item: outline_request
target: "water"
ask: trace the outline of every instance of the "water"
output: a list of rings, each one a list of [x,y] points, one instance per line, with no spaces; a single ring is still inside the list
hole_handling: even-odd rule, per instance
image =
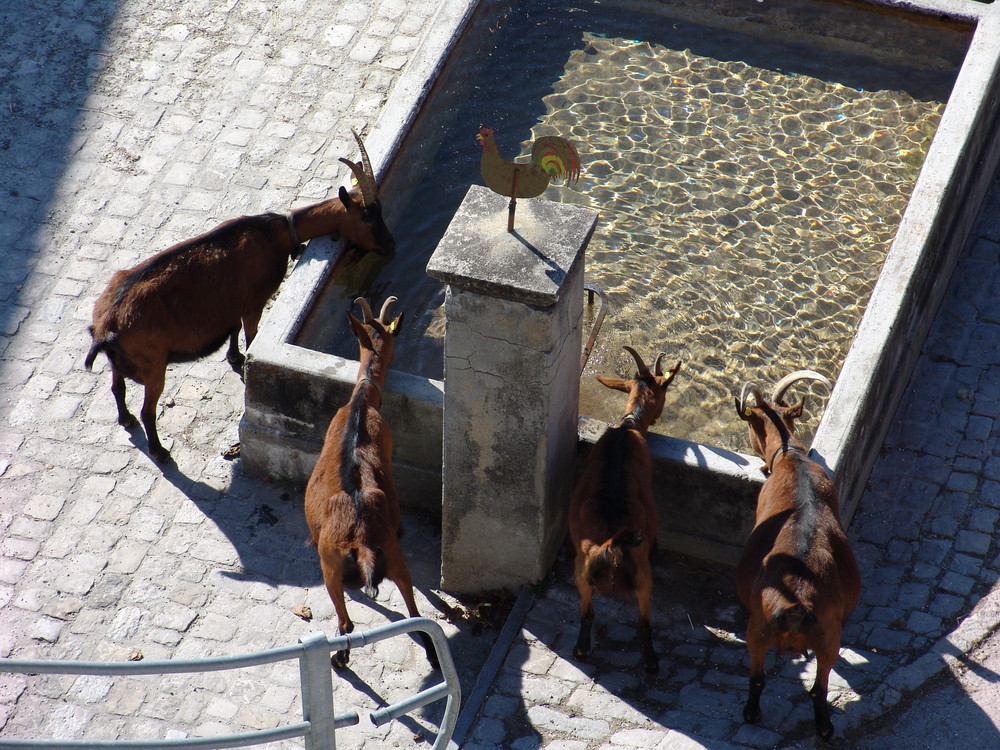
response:
[[[576,142],[585,168],[575,187],[551,187],[545,197],[591,206],[602,214],[588,251],[586,281],[608,290],[612,307],[581,383],[581,413],[610,421],[622,415],[623,397],[598,385],[594,373],[628,375],[635,367],[621,345],[630,344],[651,361],[658,350],[684,363],[656,432],[745,451],[743,428],[733,413],[732,397],[746,378],[769,384],[789,370],[810,366],[835,379],[892,240],[956,72],[945,59],[885,65],[885,44],[868,54],[855,43],[817,47],[816,37],[729,20],[714,25],[694,24],[672,16],[639,16],[604,3],[520,3],[515,13],[496,3],[469,36],[469,51],[444,74],[382,190],[399,248],[394,258],[349,258],[339,264],[297,343],[348,357],[357,356],[341,311],[360,292],[377,299],[396,293],[409,319],[397,342],[395,367],[416,374],[441,378],[444,290],[423,269],[471,182],[480,184],[478,126],[494,127],[502,156],[527,155],[531,140],[543,134],[559,134]],[[823,402],[814,397],[807,436]]]

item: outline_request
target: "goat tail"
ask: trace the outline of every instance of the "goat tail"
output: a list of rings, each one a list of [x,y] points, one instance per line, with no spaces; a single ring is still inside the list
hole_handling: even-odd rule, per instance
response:
[[[603,593],[632,588],[634,577],[633,563],[630,555],[626,553],[626,548],[639,546],[642,542],[642,534],[630,531],[621,531],[603,544],[592,547],[584,564],[586,577],[591,586],[596,590]]]
[[[350,548],[344,562],[343,575],[345,587],[356,589],[361,589],[370,599],[375,599],[378,594],[378,586],[384,578],[384,565],[380,552],[364,546]]]
[[[801,604],[797,603],[788,607],[777,609],[772,616],[772,624],[782,632],[795,632],[805,634],[810,633],[816,625],[818,621],[814,613]]]
[[[116,339],[115,333],[109,333],[100,339],[95,338],[84,360],[84,365],[88,370],[92,369],[93,365],[98,354],[107,351]],[[91,332],[93,335],[93,328]]]

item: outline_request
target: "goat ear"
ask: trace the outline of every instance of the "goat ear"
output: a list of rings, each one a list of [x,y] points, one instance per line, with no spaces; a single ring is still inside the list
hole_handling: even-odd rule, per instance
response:
[[[680,369],[682,364],[679,360],[676,365],[665,375],[660,375],[656,376],[656,381],[662,391],[666,391]]]
[[[345,187],[341,186],[339,189],[339,197],[344,206],[348,210],[350,210],[355,201],[351,197],[349,193]]]
[[[400,328],[402,324],[405,313],[401,313],[401,314],[388,324],[387,328],[388,332],[395,336],[397,335]]]
[[[600,375],[596,375],[596,377],[600,383],[610,388],[628,393],[631,391],[631,381],[617,378],[611,378]]]
[[[362,346],[370,349],[374,348],[372,344],[371,338],[364,324],[348,310],[348,316],[351,328],[356,337]]]
[[[741,420],[746,421],[750,414],[750,410],[748,406],[745,410],[741,408],[741,399],[738,397],[734,397],[734,400],[736,411]]]

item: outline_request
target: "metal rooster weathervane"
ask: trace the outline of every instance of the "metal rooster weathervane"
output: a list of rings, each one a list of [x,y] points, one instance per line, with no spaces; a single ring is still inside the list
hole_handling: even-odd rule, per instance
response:
[[[480,165],[482,176],[487,187],[500,195],[509,196],[507,232],[513,232],[517,198],[532,198],[542,194],[552,178],[575,182],[580,178],[580,161],[576,148],[569,140],[556,136],[544,136],[535,140],[532,145],[530,161],[526,163],[516,163],[502,158],[499,154],[492,129],[481,127],[477,138],[483,149]]]

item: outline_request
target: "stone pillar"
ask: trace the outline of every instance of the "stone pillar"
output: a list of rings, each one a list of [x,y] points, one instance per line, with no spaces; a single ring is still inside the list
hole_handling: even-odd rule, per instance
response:
[[[442,510],[442,588],[460,593],[503,587],[512,588],[544,578],[564,537],[568,499],[573,485],[577,438],[584,270],[584,251],[596,223],[595,210],[537,199],[518,201],[514,233],[506,232],[508,200],[480,186],[472,186],[426,268],[429,275],[447,284],[444,383]]]

